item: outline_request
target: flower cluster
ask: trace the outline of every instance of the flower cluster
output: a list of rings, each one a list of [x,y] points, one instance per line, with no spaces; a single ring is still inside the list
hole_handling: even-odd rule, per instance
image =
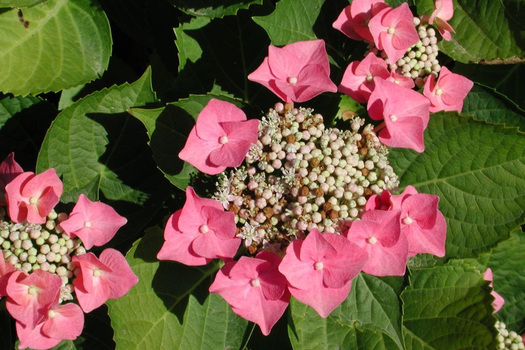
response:
[[[522,334],[521,336],[514,331],[509,331],[504,323],[498,320],[495,325],[497,332],[498,330],[497,340],[498,344],[496,349],[506,350],[504,349],[513,350],[518,350],[525,349],[525,341]]]
[[[9,219],[0,220],[0,297],[5,296],[7,309],[16,322],[16,328],[21,348],[47,349],[55,346],[63,339],[75,339],[81,334],[84,323],[84,312],[89,312],[100,306],[107,300],[122,297],[138,281],[122,254],[114,249],[104,249],[98,258],[86,249],[106,244],[127,221],[110,206],[100,202],[92,202],[85,195],[80,196],[71,213],[57,213],[54,209],[58,203],[63,189],[62,183],[53,169],[37,174],[23,171],[11,154],[0,166],[0,182],[4,185],[3,194]]]
[[[444,256],[446,224],[437,207],[437,196],[421,194],[411,187],[399,195],[389,195],[398,186],[397,177],[387,160],[387,149],[373,131],[373,127],[357,117],[351,118],[349,131],[325,127],[321,115],[308,108],[295,108],[278,102],[259,122],[257,141],[252,144],[241,165],[218,175],[217,190],[213,199],[199,197],[191,186],[186,189],[186,204],[169,218],[164,233],[165,241],[157,256],[160,260],[173,260],[189,265],[203,265],[218,257],[226,262],[210,288],[210,292],[219,293],[239,315],[258,324],[266,335],[285,311],[291,295],[314,309],[325,318],[348,296],[353,278],[361,271],[380,276],[404,274],[408,257],[422,252]],[[208,154],[208,150],[196,147],[188,141],[181,154]],[[206,114],[220,111],[204,107],[197,120],[207,118]],[[217,106],[219,101],[211,100],[210,104]]]
[[[380,0],[355,0],[341,12],[333,26],[354,40],[363,40],[369,42],[370,53],[361,61],[351,62],[345,72],[338,90],[360,103],[367,103],[367,109],[372,119],[385,121],[381,125],[380,140],[388,146],[410,148],[420,152],[424,151],[423,133],[427,125],[430,112],[447,111],[462,111],[463,101],[473,85],[470,80],[439,65],[436,31],[429,25],[436,25],[444,40],[450,40],[450,32],[454,30],[446,21],[452,17],[453,11],[452,0],[436,1],[436,7],[431,16],[413,17],[407,2],[394,9]],[[424,87],[423,95],[411,90],[414,86]],[[402,95],[407,97],[403,99],[396,98]]]

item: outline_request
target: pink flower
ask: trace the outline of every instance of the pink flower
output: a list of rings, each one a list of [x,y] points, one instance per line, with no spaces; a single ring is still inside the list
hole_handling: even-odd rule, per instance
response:
[[[199,114],[196,124],[190,133],[184,147],[178,155],[181,159],[191,164],[204,173],[214,175],[223,171],[228,167],[237,167],[242,163],[252,144],[257,143],[259,120],[247,120],[246,116],[243,111],[231,103],[212,98]]]
[[[496,313],[501,309],[505,302],[504,298],[499,294],[496,291],[492,290],[491,294],[494,298],[492,305],[494,309],[494,313]],[[490,281],[489,287],[493,288],[493,274],[491,269],[487,268],[484,274],[484,280],[489,281]]]
[[[188,186],[186,190],[186,201],[183,208],[174,213],[167,222],[164,234],[165,242],[157,256],[160,260],[173,260],[188,265],[203,265],[208,263],[211,259],[220,258],[224,259],[233,258],[237,251],[241,242],[236,236],[235,214],[231,212],[225,212],[223,206],[216,200],[198,197],[192,187]]]
[[[404,235],[400,234],[399,218],[401,214],[399,210],[391,210],[387,211],[377,210],[371,210],[363,213],[362,220],[351,222],[349,229],[344,233],[348,240],[367,252],[369,258],[362,270],[366,273],[377,276],[399,276],[405,273],[408,256],[408,244]]]
[[[424,86],[424,94],[430,101],[430,112],[447,111],[454,111],[461,112],[464,100],[473,86],[473,82],[461,75],[450,72],[446,67],[442,67],[437,82],[435,82],[435,77],[432,75],[429,76]]]
[[[344,8],[337,19],[333,24],[334,28],[340,31],[350,38],[358,41],[363,40],[373,42],[373,38],[368,27],[368,24],[371,18],[381,10],[390,7],[381,0],[354,0],[351,4]]]
[[[346,69],[339,87],[339,91],[346,94],[359,103],[366,103],[375,86],[374,77],[385,79],[389,78],[390,76],[386,62],[372,53],[370,53],[361,61],[354,61]]]
[[[268,336],[272,327],[280,318],[288,306],[290,294],[287,288],[286,278],[277,269],[282,259],[275,254],[267,251],[262,251],[254,258],[243,256],[237,261],[227,262],[218,272],[214,281],[209,289],[210,293],[219,293],[231,306],[233,311],[245,319],[258,324],[263,334]]]
[[[350,291],[352,279],[358,274],[365,264],[368,258],[367,254],[357,246],[344,237],[336,234],[328,233],[320,234],[319,230],[313,229],[304,240],[298,239],[293,241],[287,248],[285,257],[279,267],[279,271],[288,279],[290,293],[301,302],[314,308],[324,319],[339,305],[345,300]]]
[[[6,200],[8,204],[8,212],[11,220],[18,223],[26,220],[31,223],[38,224],[42,224],[46,222],[46,218],[53,208],[58,203],[63,190],[63,186],[54,169],[50,169],[37,175],[31,172],[25,172],[19,175],[15,178],[5,187],[6,195]]]
[[[77,255],[72,258],[72,262],[79,268],[79,273],[74,281],[74,290],[79,303],[84,312],[89,312],[97,308],[103,304],[109,299],[115,299],[123,296],[138,282],[138,278],[133,272],[123,255],[119,251],[109,248],[103,251],[98,259],[93,253],[88,253],[81,255]]]
[[[395,71],[391,71],[390,75],[386,80],[394,83],[402,87],[408,88],[411,89],[415,86],[414,80],[410,77],[395,73]]]
[[[332,92],[336,92],[337,88],[334,83],[329,78],[330,68],[324,40],[314,40],[312,41],[302,41],[290,44],[280,48],[270,45],[268,51],[268,55],[260,66],[248,76],[249,80],[260,83],[269,89],[284,101],[289,102],[304,102],[326,91]]]
[[[396,8],[384,8],[371,19],[369,23],[369,28],[376,46],[380,50],[384,50],[390,62],[394,63],[402,57],[403,57],[409,47],[415,44],[419,41],[419,37],[413,23],[413,16],[407,3],[403,3],[402,5]]]
[[[0,205],[6,205],[5,196],[5,186],[13,180],[17,176],[23,172],[23,170],[19,164],[14,160],[14,153],[10,153],[2,163],[0,163]]]
[[[7,283],[6,289],[7,299],[6,306],[11,316],[26,327],[33,328],[45,318],[50,307],[55,304],[59,297],[62,284],[61,278],[57,275],[38,269],[29,274],[23,271],[16,271],[11,274]]]
[[[447,229],[445,218],[438,208],[439,198],[438,196],[420,193],[412,186],[408,186],[401,195],[395,195],[391,196],[392,210],[401,209],[400,224],[401,222],[401,233],[407,237],[408,244],[409,256],[413,256],[420,253],[426,253],[435,255],[442,258],[445,254],[446,229]]]
[[[59,305],[57,297],[55,305],[48,309],[46,317],[39,323],[34,328],[16,321],[16,326],[17,334],[20,341],[19,349],[24,349],[28,347],[34,349],[48,349],[53,347],[65,339],[74,340],[82,333],[84,322],[84,314],[80,307],[76,304],[70,303]]]
[[[429,100],[416,91],[403,87],[391,82],[376,78],[375,81],[376,86],[369,99],[367,107],[370,117],[375,120],[380,120],[384,119],[386,127],[379,134],[380,141],[389,146],[394,147],[401,147],[413,149],[418,152],[423,152],[425,147],[423,137],[424,131],[428,125],[429,117]]]
[[[456,32],[447,21],[451,19],[454,11],[453,4],[453,0],[435,0],[435,9],[431,15],[428,21],[432,25],[434,22],[438,29],[444,40],[451,41],[451,32]]]
[[[121,216],[110,206],[104,203],[90,201],[85,195],[81,194],[68,219],[60,223],[60,227],[72,238],[79,236],[86,249],[90,249],[94,246],[102,246],[111,240],[119,229],[127,223],[127,219]]]

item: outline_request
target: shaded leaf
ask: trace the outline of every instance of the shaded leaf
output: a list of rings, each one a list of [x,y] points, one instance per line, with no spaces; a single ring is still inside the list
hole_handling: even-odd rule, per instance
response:
[[[206,349],[236,349],[240,348],[247,322],[235,314],[224,300],[216,295],[208,295],[199,301],[199,289],[206,290],[219,266],[215,264],[199,268],[189,267],[173,262],[159,262],[155,257],[163,242],[162,232],[158,227],[150,230],[140,241],[136,242],[132,249],[127,255],[128,262],[139,278],[139,283],[125,296],[119,299],[108,301],[109,313],[115,334],[116,349]]]
[[[140,138],[134,136],[142,130],[132,123],[133,119],[116,113],[122,113],[132,106],[142,106],[155,100],[155,95],[151,88],[150,71],[148,70],[139,80],[131,84],[116,86],[94,93],[76,102],[60,113],[52,124],[43,142],[37,164],[37,169],[39,173],[53,167],[62,178],[64,185],[63,201],[74,201],[78,191],[93,192],[92,188],[95,181],[97,192],[101,190],[105,197],[112,200],[122,200],[138,204],[146,202],[147,194],[123,181],[127,180],[135,186],[141,185],[151,174],[132,171],[147,164],[146,158],[150,156],[142,150]]]
[[[503,96],[493,90],[477,85],[476,84],[469,93],[464,101],[462,113],[474,115],[474,119],[491,123],[502,124],[510,127],[513,126],[519,127],[521,131],[525,131],[525,112],[519,109]]]
[[[0,7],[9,7],[13,8],[18,7],[32,6],[39,3],[40,3],[46,0],[0,0]]]
[[[425,133],[425,152],[421,154],[405,149],[391,149],[390,161],[401,181],[402,186],[413,185],[420,192],[438,195],[440,199],[439,207],[447,221],[446,257],[475,257],[508,237],[510,231],[524,222],[525,192],[525,137],[515,129],[483,124],[466,117],[460,117],[451,113],[436,113],[431,116],[429,125]]]
[[[19,11],[14,9],[0,13],[0,69],[0,91],[20,95],[35,94],[73,87],[96,79],[106,70],[111,53],[112,41],[108,19],[98,4],[93,0],[49,0],[43,3]]]
[[[0,100],[0,128],[4,126],[7,120],[17,113],[24,109],[43,101],[39,98],[31,96],[23,97],[14,97],[6,96]]]
[[[193,16],[200,16],[212,18],[221,18],[227,15],[235,15],[241,9],[248,9],[251,5],[258,4],[262,4],[263,0],[167,0],[182,11]]]
[[[296,41],[313,40],[317,39],[313,29],[314,24],[325,0],[305,0],[301,1],[285,0],[281,0],[276,5],[276,9],[271,15],[255,17],[252,19],[259,25],[265,29],[269,36],[273,45],[279,46],[288,44]]]
[[[399,302],[396,292],[386,283],[376,277],[361,273],[353,279],[351,291],[347,299],[325,319],[321,318],[316,311],[292,298],[291,304],[291,317],[289,327],[289,335],[294,349],[332,349],[336,348],[347,349],[388,349],[403,348],[402,344],[400,323],[401,313]]]
[[[403,330],[406,349],[483,349],[496,348],[495,319],[492,313],[490,289],[481,272],[459,266],[442,266],[425,269],[412,269],[408,285],[401,295],[403,303]]]

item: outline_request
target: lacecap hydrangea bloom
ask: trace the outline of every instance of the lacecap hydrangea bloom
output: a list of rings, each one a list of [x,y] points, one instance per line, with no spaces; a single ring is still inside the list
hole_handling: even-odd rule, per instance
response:
[[[94,246],[101,246],[108,242],[127,221],[110,206],[100,202],[93,202],[82,194],[69,216],[65,213],[56,213],[54,209],[59,201],[64,187],[53,168],[39,174],[23,171],[11,154],[0,166],[0,177],[5,185],[3,189],[9,218],[0,219],[0,297],[6,297],[6,308],[16,322],[16,331],[20,341],[19,348],[46,349],[54,347],[65,339],[74,340],[82,333],[84,322],[84,314],[102,305],[109,299],[119,298],[127,293],[138,281],[121,252],[109,248],[102,251],[99,257],[86,250]]]
[[[328,60],[323,41],[299,42],[280,48],[270,47],[269,56],[249,78],[266,86],[289,104],[277,103],[259,120],[246,118],[243,112],[231,103],[212,99],[202,110],[180,157],[210,175],[216,175],[215,191],[212,198],[204,198],[196,194],[197,186],[187,186],[185,205],[168,219],[164,232],[165,241],[157,256],[160,260],[173,260],[189,265],[205,265],[213,259],[222,259],[225,264],[218,272],[209,290],[222,296],[240,316],[257,324],[266,336],[285,311],[291,296],[314,309],[322,317],[326,317],[347,298],[352,286],[352,280],[360,272],[381,276],[405,275],[408,257],[422,252],[444,256],[446,223],[437,207],[439,200],[436,196],[421,194],[409,188],[397,198],[398,177],[389,163],[387,144],[417,148],[420,152],[423,145],[423,131],[428,122],[430,102],[423,95],[396,83],[400,77],[389,73],[384,59],[366,56],[370,63],[365,63],[355,86],[362,85],[362,93],[366,93],[374,119],[386,122],[389,126],[377,135],[373,124],[366,124],[365,119],[357,116],[350,118],[346,128],[325,127],[323,116],[310,108],[294,107],[293,103],[333,90],[328,81]],[[213,160],[210,155],[218,149],[221,139],[226,135],[228,141],[240,139],[239,133],[245,133],[242,143],[220,151],[235,154],[235,165]],[[243,123],[251,122],[248,128],[224,129],[225,123],[217,118],[226,115],[243,115]],[[317,80],[302,79],[304,71],[320,75]],[[212,135],[206,143],[194,140],[205,135]],[[375,74],[386,79],[367,78]],[[252,139],[253,125],[258,127]],[[372,88],[370,82],[382,88]]]

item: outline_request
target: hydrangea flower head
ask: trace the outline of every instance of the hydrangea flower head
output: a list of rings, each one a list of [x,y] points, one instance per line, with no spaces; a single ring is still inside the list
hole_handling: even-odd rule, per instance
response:
[[[90,249],[94,246],[102,246],[111,240],[119,229],[127,223],[127,219],[121,216],[110,206],[101,202],[92,202],[83,194],[81,194],[75,206],[70,214],[68,219],[60,223],[61,228],[71,237],[73,238],[78,236],[81,240],[86,249]]]
[[[447,21],[451,19],[454,13],[453,2],[452,0],[435,0],[435,9],[428,20],[428,23],[435,24],[438,29],[444,40],[451,41],[451,32],[456,32],[452,27]]]
[[[430,101],[430,112],[447,111],[454,111],[461,112],[464,100],[473,86],[473,82],[461,75],[453,73],[446,67],[442,67],[437,82],[434,76],[429,76],[424,86],[424,94]]]
[[[235,167],[241,164],[252,143],[257,142],[257,130],[259,121],[254,119],[248,121],[243,111],[231,103],[212,98],[199,114],[196,124],[190,133],[184,147],[178,155],[181,159],[191,164],[204,173],[214,175],[223,171],[228,167]]]
[[[214,281],[209,289],[210,293],[219,293],[231,306],[233,311],[242,317],[259,325],[262,333],[267,336],[275,324],[283,314],[289,304],[290,294],[287,288],[286,278],[279,272],[278,268],[281,258],[272,252],[263,251],[253,258],[243,256],[237,261],[231,261],[227,263],[219,270]]]
[[[424,145],[423,134],[428,124],[429,118],[429,107],[430,103],[427,98],[415,91],[407,88],[402,87],[394,83],[376,78],[375,81],[376,86],[369,99],[367,107],[370,117],[375,120],[384,120],[386,126],[379,134],[379,139],[385,144],[392,147],[396,147],[411,148],[418,152],[423,152],[425,147]]]
[[[373,42],[373,38],[368,27],[368,24],[371,18],[381,10],[385,8],[390,7],[382,0],[354,0],[351,4],[344,8],[333,25],[334,28],[340,31],[350,38],[358,41],[365,40],[369,42]]]
[[[323,92],[336,92],[338,87],[329,79],[330,67],[324,41],[322,40],[314,40],[312,41],[302,41],[289,44],[281,48],[270,45],[268,51],[268,55],[263,62],[255,71],[248,75],[249,80],[260,83],[269,89],[285,102],[303,102],[309,100]]]
[[[365,252],[341,235],[330,233],[322,234],[315,228],[304,240],[294,240],[287,248],[285,257],[279,267],[279,271],[284,274],[289,284],[289,289],[292,295],[301,302],[314,308],[324,319],[340,304],[346,299],[351,287],[351,280],[360,272],[369,257]]]
[[[369,28],[376,46],[380,50],[384,50],[390,62],[394,63],[403,56],[408,48],[419,41],[419,37],[413,23],[413,16],[407,3],[403,3],[402,5],[396,8],[384,8],[371,19],[369,23]]]
[[[225,212],[223,207],[217,200],[198,197],[192,187],[188,186],[186,190],[186,201],[183,208],[172,215],[168,221],[164,234],[165,242],[158,254],[158,258],[162,260],[172,260],[181,262],[187,265],[203,265],[216,258],[230,259],[235,255],[240,244],[240,239],[236,237],[235,213]]]
[[[54,169],[49,169],[44,172],[39,174],[35,174],[31,172],[25,172],[19,175],[15,178],[5,187],[6,195],[6,200],[8,204],[8,213],[12,221],[19,222],[27,221],[36,224],[42,224],[46,222],[46,217],[59,201],[61,194],[62,196],[63,186]]]

